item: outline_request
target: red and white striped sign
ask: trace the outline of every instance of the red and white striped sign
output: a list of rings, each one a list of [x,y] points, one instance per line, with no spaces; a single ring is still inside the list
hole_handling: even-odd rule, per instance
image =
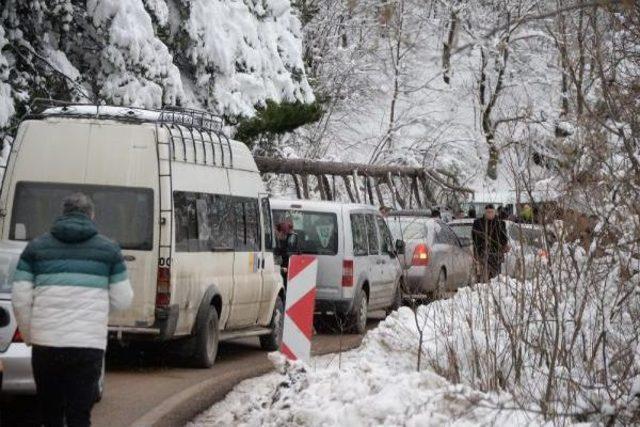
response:
[[[291,360],[301,360],[307,363],[310,361],[311,347],[311,341],[313,334],[313,318],[315,305],[317,270],[318,262],[314,256],[304,255],[292,255],[289,260],[283,340],[279,350]]]

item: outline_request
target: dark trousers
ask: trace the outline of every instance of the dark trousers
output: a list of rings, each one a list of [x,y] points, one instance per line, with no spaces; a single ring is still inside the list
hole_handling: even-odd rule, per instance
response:
[[[91,410],[97,398],[98,386],[104,355],[104,350],[85,348],[76,348],[33,346],[32,357],[32,366],[37,389],[38,399],[41,405],[44,425],[48,427],[65,427],[65,420],[68,427],[81,427],[90,426]]]
[[[492,279],[500,274],[501,270],[501,264],[503,260],[502,255],[498,254],[491,253],[489,254],[484,254],[479,257],[479,282],[486,283]]]

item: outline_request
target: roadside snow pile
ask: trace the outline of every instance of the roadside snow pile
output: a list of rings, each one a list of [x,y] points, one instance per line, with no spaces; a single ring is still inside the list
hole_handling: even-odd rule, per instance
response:
[[[538,423],[542,421],[521,411],[508,409],[515,407],[506,395],[489,394],[476,391],[467,386],[453,384],[430,371],[417,372],[413,366],[414,357],[408,350],[412,344],[402,340],[403,335],[397,328],[411,327],[405,322],[412,314],[407,308],[395,313],[374,331],[370,332],[362,346],[343,355],[340,368],[335,356],[325,356],[314,359],[315,368],[286,361],[277,352],[271,355],[277,369],[276,373],[243,382],[222,401],[190,423],[190,427],[243,425],[256,426],[303,425],[308,426],[331,425],[396,425],[419,426]]]
[[[477,390],[507,391],[519,406],[531,413],[544,414],[547,419],[562,423],[583,421],[629,424],[638,422],[640,414],[640,344],[638,338],[640,327],[640,274],[628,274],[626,254],[613,252],[594,257],[595,244],[589,252],[580,247],[565,246],[555,250],[550,258],[553,264],[525,284],[502,276],[490,284],[461,289],[454,298],[419,307],[417,319],[405,311],[400,313],[401,321],[393,330],[402,330],[404,337],[388,337],[391,346],[398,342],[415,343],[419,338],[419,330],[423,331],[423,356],[426,367],[454,382],[468,385]],[[401,329],[412,321],[415,327]],[[412,353],[417,356],[417,344]]]
[[[406,307],[391,315],[374,330],[368,333],[360,348],[343,354],[340,361],[336,355],[318,357],[313,360],[314,367],[309,367],[299,362],[293,363],[287,361],[278,353],[270,354],[278,372],[242,382],[221,402],[215,405],[191,423],[190,427],[243,425],[254,426],[303,425],[308,426],[333,425],[348,425],[352,426],[377,425],[435,426],[446,425],[536,425],[544,423],[540,416],[521,411],[507,394],[481,392],[461,384],[456,385],[429,370],[416,371],[417,339],[414,313]]]
[[[595,257],[580,247],[565,247],[554,252],[552,265],[533,280],[525,283],[501,276],[490,284],[461,289],[454,297],[412,309],[404,307],[390,315],[366,336],[360,348],[343,354],[315,358],[311,367],[284,361],[277,353],[272,356],[278,372],[241,383],[228,397],[197,418],[190,426],[263,425],[532,425],[590,422],[628,425],[636,423],[640,412],[640,347],[637,340],[640,327],[640,273],[629,276],[621,268],[623,257],[613,254]]]

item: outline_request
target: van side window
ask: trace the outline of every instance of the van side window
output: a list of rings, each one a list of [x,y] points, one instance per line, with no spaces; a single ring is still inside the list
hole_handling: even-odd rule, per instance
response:
[[[271,210],[270,203],[268,198],[264,197],[260,201],[263,218],[265,242],[265,250],[269,251],[273,250],[273,230],[272,215]]]
[[[244,242],[246,250],[251,251],[260,251],[261,242],[261,238],[259,230],[259,213],[257,200],[248,200],[243,202],[244,203],[245,221],[245,242]]]
[[[366,227],[368,239],[368,254],[379,254],[379,242],[377,233],[376,228],[375,217],[371,214],[365,215]]]
[[[199,244],[198,247],[198,251],[206,251],[210,250],[213,237],[212,230],[212,225],[210,213],[210,208],[212,196],[207,194],[197,194],[196,203],[197,229],[197,236]]]
[[[260,234],[258,228],[259,227],[258,204],[257,199],[235,198],[234,206],[236,218],[236,241],[235,248],[239,251],[260,251]]]
[[[224,251],[232,251],[235,246],[235,224],[236,218],[233,209],[233,204],[229,196],[217,195],[211,195],[210,206],[209,211],[210,221],[212,225],[212,239],[209,250]]]
[[[179,192],[175,192],[174,197],[175,219],[176,223],[175,228],[176,251],[184,252],[197,251],[199,246],[198,237],[198,228],[196,212],[196,198],[194,193]]]
[[[175,229],[176,252],[183,252],[232,251],[237,248],[244,250],[248,237],[250,247],[259,246],[259,236],[256,222],[253,232],[245,233],[244,210],[244,203],[256,205],[248,209],[257,217],[257,200],[234,198],[230,196],[176,191],[174,195]],[[236,234],[238,229],[242,235],[242,247],[236,246]],[[238,216],[237,205],[240,209]]]
[[[384,219],[378,216],[376,218],[378,226],[379,234],[381,238],[382,242],[381,251],[385,254],[389,254],[390,250],[393,246],[393,240],[389,229]]]
[[[351,223],[351,227],[353,243],[353,250],[354,256],[360,256],[368,254],[367,235],[367,230],[364,215],[360,214],[350,214]]]

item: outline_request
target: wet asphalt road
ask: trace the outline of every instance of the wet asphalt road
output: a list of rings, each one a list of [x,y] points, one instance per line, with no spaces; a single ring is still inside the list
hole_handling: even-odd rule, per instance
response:
[[[102,401],[95,406],[92,415],[93,426],[106,427],[127,426],[176,393],[201,382],[217,376],[221,378],[220,388],[234,384],[223,383],[230,372],[249,369],[259,374],[267,370],[271,366],[266,353],[260,349],[257,337],[240,341],[221,343],[216,364],[209,370],[182,368],[180,358],[163,349],[146,350],[129,348],[109,350],[107,356],[107,371],[105,393]],[[23,427],[38,426],[40,418],[37,399],[32,396],[1,396],[0,401],[0,427],[18,426]],[[313,354],[329,353],[355,347],[360,344],[362,337],[355,335],[322,334],[314,337],[312,345]],[[184,414],[176,414],[176,420],[167,420],[166,425],[181,424]],[[375,327],[379,320],[370,320],[369,328]]]

